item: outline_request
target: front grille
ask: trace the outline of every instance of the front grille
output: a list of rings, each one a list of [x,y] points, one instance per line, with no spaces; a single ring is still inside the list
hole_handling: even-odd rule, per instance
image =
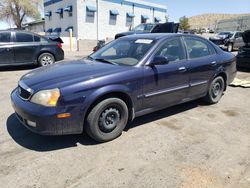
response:
[[[28,100],[30,98],[31,94],[32,93],[28,91],[23,88],[19,85],[18,88],[18,93],[20,97],[26,100]]]

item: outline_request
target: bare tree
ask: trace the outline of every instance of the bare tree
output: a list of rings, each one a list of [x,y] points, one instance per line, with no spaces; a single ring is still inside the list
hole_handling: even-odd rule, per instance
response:
[[[40,14],[38,9],[39,6],[42,2],[42,0],[0,0],[0,20],[4,21],[8,21],[11,20],[15,24],[18,29],[20,29],[22,28],[22,24],[26,17],[27,18],[36,18],[34,19],[40,18]]]

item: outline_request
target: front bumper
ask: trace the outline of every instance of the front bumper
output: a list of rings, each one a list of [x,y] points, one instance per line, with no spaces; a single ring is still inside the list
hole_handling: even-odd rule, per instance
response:
[[[24,126],[33,132],[43,135],[58,135],[77,134],[82,133],[83,129],[83,123],[81,115],[80,110],[77,106],[68,108],[66,107],[46,107],[29,102],[24,100],[20,98],[16,88],[11,94],[12,105],[19,120]],[[57,119],[57,115],[62,113],[70,113],[71,117],[63,119]],[[32,126],[27,122],[33,122]]]

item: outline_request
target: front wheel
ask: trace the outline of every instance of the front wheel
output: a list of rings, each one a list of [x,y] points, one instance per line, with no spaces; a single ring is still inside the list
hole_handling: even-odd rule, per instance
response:
[[[95,140],[99,142],[104,142],[112,140],[116,138],[121,134],[125,127],[128,121],[128,109],[126,103],[120,99],[116,98],[109,98],[102,101],[95,106],[90,112],[87,117],[86,122],[85,129],[89,136],[93,138]]]
[[[218,103],[218,102],[222,96],[224,91],[225,86],[225,82],[223,78],[220,76],[219,76],[215,78],[210,85],[209,88],[208,92],[205,98],[205,101],[209,103],[209,104],[213,104]]]

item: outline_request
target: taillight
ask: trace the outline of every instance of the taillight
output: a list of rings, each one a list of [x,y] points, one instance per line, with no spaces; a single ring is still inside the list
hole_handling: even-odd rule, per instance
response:
[[[57,43],[57,46],[61,48],[62,48],[62,44],[61,43]]]

